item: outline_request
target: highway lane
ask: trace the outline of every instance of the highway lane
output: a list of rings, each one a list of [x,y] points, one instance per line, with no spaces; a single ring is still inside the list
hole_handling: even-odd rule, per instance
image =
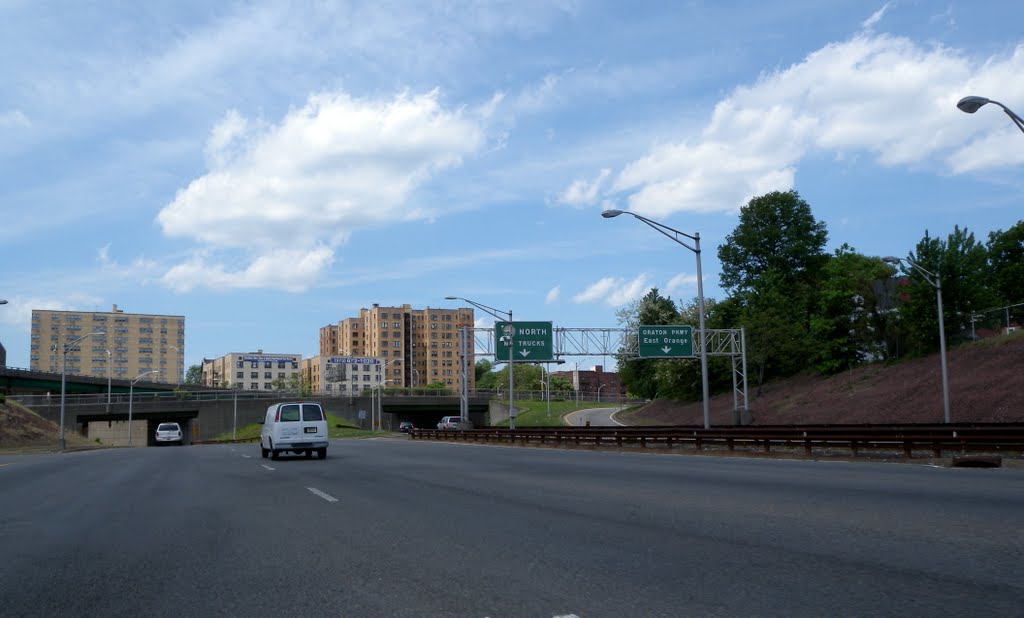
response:
[[[0,613],[7,615],[270,615],[275,613],[362,616],[701,616],[1024,615],[1024,587],[1018,572],[1024,549],[1020,526],[1024,503],[1024,470],[939,469],[913,465],[790,461],[497,447],[386,439],[333,442],[327,461],[297,459],[263,460],[256,445],[121,450],[0,458]]]

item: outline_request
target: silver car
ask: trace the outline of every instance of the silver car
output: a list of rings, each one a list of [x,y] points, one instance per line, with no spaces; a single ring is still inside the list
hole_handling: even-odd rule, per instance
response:
[[[161,444],[176,443],[180,446],[183,442],[183,434],[180,425],[176,422],[165,422],[158,425],[155,434],[155,441],[157,445]]]
[[[458,416],[444,416],[437,425],[437,428],[441,430],[469,430],[474,429],[473,423],[468,419],[464,419]]]

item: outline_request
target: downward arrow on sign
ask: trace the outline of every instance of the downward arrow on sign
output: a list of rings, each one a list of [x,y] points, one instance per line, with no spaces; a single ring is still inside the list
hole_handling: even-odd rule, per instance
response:
[[[660,349],[664,352],[662,353],[668,354],[672,349],[672,348],[668,346],[665,346]]]
[[[524,358],[528,356],[530,353],[530,351],[525,350],[521,350],[523,351],[520,351],[520,355],[524,357]]]

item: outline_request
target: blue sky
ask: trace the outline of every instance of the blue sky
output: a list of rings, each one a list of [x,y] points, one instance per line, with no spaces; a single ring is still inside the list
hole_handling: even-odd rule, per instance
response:
[[[186,366],[233,351],[317,354],[318,330],[375,303],[454,308],[444,296],[460,296],[560,327],[617,327],[615,311],[655,287],[681,301],[696,297],[695,256],[632,218],[601,219],[603,208],[625,208],[702,238],[706,297],[722,298],[716,249],[737,224],[738,209],[754,195],[795,188],[829,229],[829,250],[846,242],[867,255],[906,255],[926,232],[944,237],[959,223],[981,239],[1024,218],[1024,135],[993,105],[969,116],[954,106],[966,94],[991,97],[1024,114],[1024,4],[1000,1],[560,2],[40,2],[0,0],[0,299],[0,337],[12,366],[28,367],[32,309],[57,309],[186,315]],[[613,361],[580,358],[581,366]]]

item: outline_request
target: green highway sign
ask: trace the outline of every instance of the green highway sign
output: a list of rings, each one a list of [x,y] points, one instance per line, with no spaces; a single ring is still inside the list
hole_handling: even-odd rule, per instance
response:
[[[495,325],[495,361],[500,362],[508,362],[510,355],[509,341],[512,345],[511,354],[514,362],[554,362],[553,351],[553,333],[552,322],[525,322],[519,321],[511,322],[497,321]]]
[[[638,332],[638,352],[640,358],[684,358],[693,357],[693,326],[673,325],[656,326],[652,325],[641,325]]]

